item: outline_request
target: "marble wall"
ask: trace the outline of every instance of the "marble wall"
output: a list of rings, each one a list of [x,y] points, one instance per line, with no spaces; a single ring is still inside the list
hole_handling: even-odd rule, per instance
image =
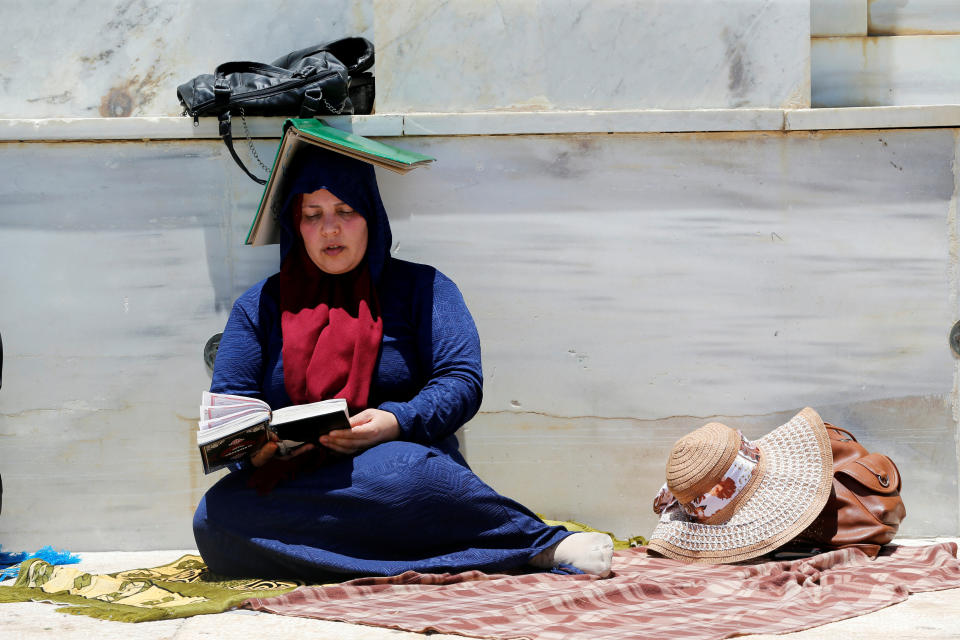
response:
[[[837,107],[895,105],[931,105],[960,103],[960,68],[955,62],[960,59],[960,35],[914,35],[910,36],[878,37],[815,38],[811,42],[811,81],[812,103],[813,107]]]
[[[870,35],[914,35],[955,34],[960,33],[960,4],[953,0],[868,0],[869,10],[868,20]]]
[[[400,143],[440,158],[435,167],[380,179],[394,224],[396,256],[435,264],[460,284],[483,336],[486,383],[482,411],[462,432],[469,462],[491,484],[550,517],[579,519],[624,535],[647,534],[655,521],[648,509],[672,441],[708,420],[721,420],[759,437],[807,404],[855,432],[868,447],[892,454],[903,472],[908,536],[960,533],[957,478],[957,360],[947,348],[947,335],[958,316],[957,205],[960,134],[956,129],[647,134],[550,134],[536,122],[502,136],[462,135],[487,114],[455,120],[427,113],[408,119],[413,136]],[[845,0],[593,0],[474,0],[456,3],[317,0],[178,2],[111,0],[81,6],[61,0],[43,4],[7,1],[0,27],[0,119],[177,114],[176,85],[231,58],[269,60],[289,50],[345,35],[366,35],[377,45],[377,112],[694,109],[695,122],[711,122],[711,107],[805,107],[814,106],[958,102],[958,36],[814,38],[810,34],[861,33],[864,6]],[[214,478],[202,476],[193,438],[200,391],[210,382],[201,357],[205,340],[222,329],[233,298],[276,267],[276,249],[241,247],[260,189],[237,170],[219,140],[0,143],[0,248],[9,274],[0,281],[0,322],[6,357],[0,401],[0,466],[5,488],[0,538],[9,549],[51,545],[91,549],[189,548],[191,511]],[[869,1],[869,29],[917,33],[953,10],[931,0]],[[136,120],[96,120],[90,131],[136,133]],[[762,128],[777,128],[782,111],[744,112]],[[271,157],[276,140],[261,140],[260,156]]]
[[[759,437],[807,404],[857,434],[868,447],[891,454],[901,467],[909,515],[902,531],[912,535],[958,534],[958,504],[954,375],[958,367],[946,339],[958,315],[956,214],[958,130],[931,129],[845,132],[407,137],[400,144],[439,157],[436,165],[404,176],[380,175],[399,257],[432,263],[458,282],[482,332],[486,383],[482,410],[463,432],[467,458],[489,483],[550,517],[579,519],[624,535],[649,534],[654,519],[648,508],[673,440],[715,418]],[[209,383],[201,352],[207,338],[222,328],[233,297],[276,267],[276,247],[241,247],[260,190],[233,166],[219,141],[1,144],[0,247],[9,275],[0,281],[0,321],[6,357],[0,403],[0,463],[5,488],[0,537],[10,549],[49,544],[90,549],[189,548],[191,510],[214,477],[203,477],[193,439],[200,391]],[[275,141],[263,141],[260,155],[268,156]]]
[[[374,17],[378,48],[378,108],[379,112],[562,109],[680,109],[734,107],[809,107],[809,0],[717,0],[707,3],[694,0],[474,0],[468,3],[440,3],[424,0],[403,3],[374,0]]]
[[[952,131],[580,136],[433,141],[422,148],[442,158],[436,172],[412,175],[393,196],[393,211],[412,214],[396,223],[401,256],[429,256],[462,286],[484,337],[486,380],[483,413],[466,429],[469,462],[497,488],[554,517],[581,519],[625,534],[648,533],[654,522],[649,502],[661,482],[667,453],[675,438],[710,420],[722,420],[756,436],[786,421],[793,410],[808,405],[857,433],[868,446],[892,454],[902,470],[910,514],[904,532],[952,531],[957,527],[957,472],[953,391],[955,363],[945,339],[957,315],[950,225],[954,223],[956,134]],[[417,204],[414,194],[449,191],[439,211]]]
[[[816,37],[844,36],[927,35],[960,33],[960,4],[952,0],[811,0],[811,36]]]
[[[88,117],[120,117],[134,115],[177,115],[182,111],[176,96],[176,87],[202,73],[211,73],[218,64],[232,60],[271,61],[290,51],[350,35],[373,36],[372,2],[366,0],[222,0],[169,2],[164,0],[100,0],[96,2],[4,0],[0,34],[0,118]]]
[[[842,107],[955,104],[960,102],[960,78],[955,65],[960,56],[960,4],[952,0],[811,0],[811,101],[813,107]]]
[[[566,110],[699,109],[753,107],[781,108],[958,103],[955,38],[936,34],[960,34],[960,4],[946,0],[608,0],[476,0],[440,3],[433,0],[322,0],[214,1],[112,0],[82,4],[60,0],[40,4],[8,0],[0,30],[0,118],[107,117],[180,114],[175,87],[227,60],[269,61],[293,49],[349,35],[365,35],[377,46],[377,108],[378,113]]]
[[[811,0],[810,4],[811,16],[811,37],[836,36],[867,36],[867,26],[868,0]]]
[[[377,112],[555,109],[606,109],[750,107],[809,107],[809,0],[554,0],[472,0],[465,2],[350,0],[185,1],[115,0],[82,4],[60,0],[40,4],[15,0],[6,2],[0,28],[0,118],[179,115],[176,86],[228,60],[270,61],[288,51],[351,34],[369,37],[377,48]]]

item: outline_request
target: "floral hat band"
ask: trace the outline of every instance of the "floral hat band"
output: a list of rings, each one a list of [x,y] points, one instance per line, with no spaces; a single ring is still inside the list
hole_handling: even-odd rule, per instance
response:
[[[739,498],[755,478],[760,467],[761,453],[756,444],[745,438],[738,429],[735,434],[739,437],[739,446],[734,457],[720,479],[707,490],[683,502],[679,502],[669,487],[669,483],[665,483],[654,500],[653,509],[655,513],[661,514],[676,503],[688,515],[700,522],[709,522],[716,514],[730,511],[729,507],[739,502]]]

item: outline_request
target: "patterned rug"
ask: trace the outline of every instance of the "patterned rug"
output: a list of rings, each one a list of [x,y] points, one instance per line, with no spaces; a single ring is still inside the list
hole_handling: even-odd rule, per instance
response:
[[[34,601],[66,605],[55,611],[123,622],[140,622],[222,612],[237,606],[252,597],[265,597],[283,594],[306,583],[290,580],[270,580],[260,579],[228,580],[210,574],[199,555],[186,555],[169,564],[149,569],[136,569],[101,575],[87,573],[74,567],[55,566],[42,560],[28,560],[19,565],[19,579],[11,586],[0,586],[0,603]],[[587,525],[572,521],[544,520],[549,524],[563,526],[572,531],[598,531]],[[646,542],[641,536],[624,540],[614,538],[615,548],[625,548]]]
[[[960,562],[956,559],[957,545],[951,542],[922,547],[889,547],[876,560],[855,549],[839,550],[807,558],[734,565],[686,565],[674,560],[648,556],[642,547],[616,551],[613,578],[601,579],[586,575],[562,576],[546,573],[511,576],[469,572],[457,574],[419,574],[412,572],[389,578],[367,578],[327,587],[303,587],[277,597],[255,597],[242,606],[258,611],[370,625],[423,633],[435,632],[483,638],[549,640],[620,640],[628,638],[655,638],[669,640],[711,640],[752,633],[785,633],[865,614],[904,600],[910,593],[960,587]]]
[[[28,601],[49,602],[66,605],[55,611],[117,621],[141,622],[221,612],[236,606],[253,596],[265,597],[283,594],[304,583],[300,582],[251,579],[241,580],[224,580],[210,574],[199,555],[186,555],[171,563],[155,568],[130,570],[101,575],[86,573],[74,567],[52,565],[38,558],[23,563],[17,581],[11,586],[0,586],[0,602],[21,602]]]

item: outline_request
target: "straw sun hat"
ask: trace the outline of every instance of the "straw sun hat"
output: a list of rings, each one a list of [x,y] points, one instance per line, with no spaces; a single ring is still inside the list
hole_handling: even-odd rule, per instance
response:
[[[813,409],[805,408],[788,422],[753,443],[737,431],[721,423],[710,423],[683,437],[673,447],[666,466],[666,483],[654,502],[654,510],[662,516],[651,537],[648,548],[662,555],[687,562],[710,563],[736,562],[760,556],[788,542],[811,524],[826,504],[832,485],[832,452],[823,421]]]

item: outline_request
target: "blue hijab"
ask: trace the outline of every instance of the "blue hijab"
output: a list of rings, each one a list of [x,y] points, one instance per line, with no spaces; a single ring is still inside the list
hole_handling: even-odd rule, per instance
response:
[[[388,259],[393,237],[377,184],[374,169],[371,164],[311,145],[295,156],[288,188],[280,218],[281,236],[281,262],[287,257],[296,242],[302,242],[293,229],[293,208],[298,196],[322,189],[328,190],[363,215],[368,227],[368,243],[365,256],[374,283],[378,282]]]

